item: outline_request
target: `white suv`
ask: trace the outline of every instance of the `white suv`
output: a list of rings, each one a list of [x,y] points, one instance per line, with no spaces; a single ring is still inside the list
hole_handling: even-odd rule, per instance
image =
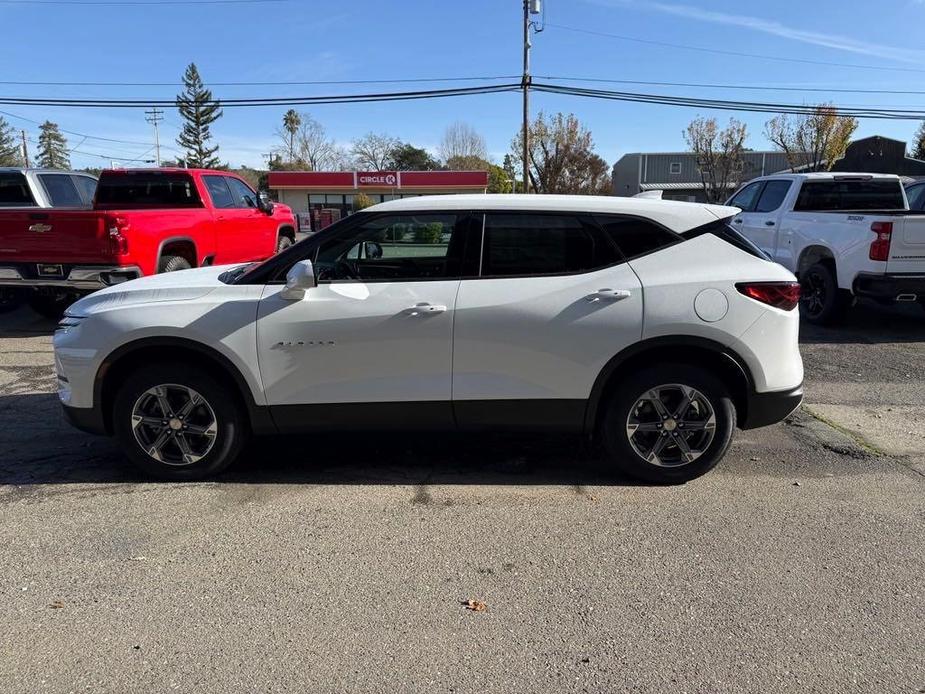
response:
[[[72,305],[54,337],[60,398],[72,423],[87,431],[117,435],[128,457],[146,472],[178,480],[213,475],[233,462],[249,434],[344,430],[519,430],[574,432],[599,437],[615,470],[653,482],[681,482],[705,473],[723,457],[735,429],[763,426],[784,419],[802,400],[803,367],[798,349],[798,287],[792,274],[766,257],[727,225],[736,208],[640,199],[561,196],[424,196],[384,203],[355,214],[262,263],[231,268],[209,267],[148,277],[99,291]]]

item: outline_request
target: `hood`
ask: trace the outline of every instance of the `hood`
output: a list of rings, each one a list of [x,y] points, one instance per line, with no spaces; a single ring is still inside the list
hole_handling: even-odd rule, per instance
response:
[[[224,285],[219,278],[221,274],[238,265],[214,266],[171,272],[149,276],[111,286],[93,293],[73,304],[67,310],[67,314],[78,316],[86,316],[98,312],[130,305],[172,301],[185,301],[197,299]]]

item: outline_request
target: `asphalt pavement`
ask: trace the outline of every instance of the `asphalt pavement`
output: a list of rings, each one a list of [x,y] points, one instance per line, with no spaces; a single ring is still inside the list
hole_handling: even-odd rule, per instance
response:
[[[925,442],[923,435],[925,311],[903,310],[858,309],[840,328],[804,328],[803,353],[807,368],[807,407],[785,424],[739,434],[726,460],[713,473],[681,487],[650,487],[611,477],[594,453],[570,438],[476,437],[437,438],[322,436],[256,441],[235,470],[214,482],[170,484],[149,483],[125,467],[114,443],[69,429],[58,414],[48,325],[24,310],[0,317],[0,692],[703,692],[925,692]],[[469,599],[485,605],[480,612],[465,606]]]

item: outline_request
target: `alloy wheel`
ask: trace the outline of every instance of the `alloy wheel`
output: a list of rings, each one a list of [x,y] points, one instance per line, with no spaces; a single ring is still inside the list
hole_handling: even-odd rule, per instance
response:
[[[194,389],[178,384],[161,384],[148,389],[135,402],[131,416],[132,431],[138,444],[151,458],[167,465],[182,466],[195,464],[211,451],[216,441],[218,428],[215,413],[208,401]]]
[[[626,422],[626,435],[635,452],[648,463],[661,467],[679,467],[692,463],[705,453],[713,441],[716,431],[716,417],[714,409],[707,397],[694,388],[681,384],[664,384],[650,389],[641,395],[631,409]]]
[[[801,288],[801,303],[804,311],[811,316],[816,316],[823,312],[826,300],[826,290],[824,278],[817,272],[809,272],[806,276]]]

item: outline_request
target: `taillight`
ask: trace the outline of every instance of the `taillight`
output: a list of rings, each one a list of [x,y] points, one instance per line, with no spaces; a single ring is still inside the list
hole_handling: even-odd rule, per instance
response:
[[[129,229],[129,222],[126,218],[115,216],[106,218],[108,229],[110,252],[114,255],[125,255],[128,251],[128,240],[124,233]]]
[[[755,300],[782,310],[788,311],[792,310],[798,305],[800,297],[800,285],[796,282],[759,282],[755,283],[739,283],[735,285],[739,292]]]
[[[875,222],[871,224],[871,231],[876,234],[876,238],[871,244],[869,252],[869,259],[877,261],[887,261],[889,257],[891,239],[893,228],[893,222]]]

